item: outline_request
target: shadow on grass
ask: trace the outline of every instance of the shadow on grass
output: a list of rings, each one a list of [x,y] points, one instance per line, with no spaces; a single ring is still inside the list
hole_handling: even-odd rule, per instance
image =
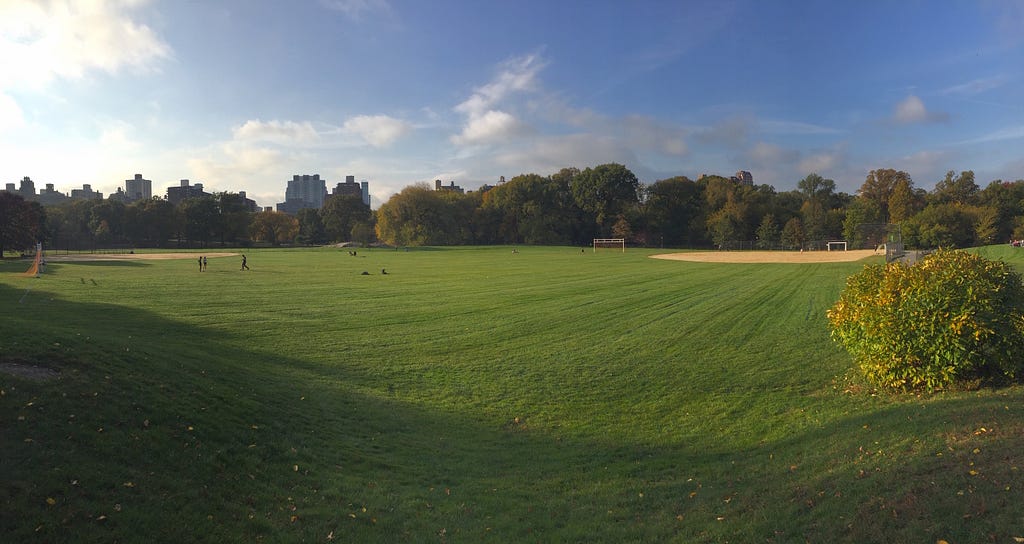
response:
[[[72,302],[44,292],[47,302],[0,314],[5,339],[0,355],[60,371],[57,379],[35,382],[0,374],[0,440],[6,447],[0,462],[0,500],[5,506],[0,532],[12,541],[144,541],[153,538],[187,541],[337,541],[364,542],[478,540],[515,541],[901,541],[942,538],[964,542],[1008,535],[1004,507],[1020,503],[1022,492],[1009,482],[1021,460],[1019,412],[1009,409],[1002,394],[888,405],[751,449],[730,449],[729,440],[711,436],[703,443],[652,446],[617,442],[614,437],[578,439],[532,430],[528,421],[500,421],[485,415],[425,408],[400,398],[340,358],[334,367],[239,348],[241,339],[180,323],[132,307]],[[21,291],[0,284],[0,306],[13,307]]]

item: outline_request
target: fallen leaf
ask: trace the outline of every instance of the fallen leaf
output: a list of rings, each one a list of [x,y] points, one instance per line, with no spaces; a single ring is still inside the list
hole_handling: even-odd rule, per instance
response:
[[[52,506],[56,504],[56,500],[50,497],[49,496],[46,500],[46,503],[50,506]]]

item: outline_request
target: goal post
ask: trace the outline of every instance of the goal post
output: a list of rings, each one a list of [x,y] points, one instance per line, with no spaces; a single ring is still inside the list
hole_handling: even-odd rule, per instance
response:
[[[593,251],[596,252],[600,248],[620,248],[623,253],[625,250],[625,238],[595,238],[593,241]]]
[[[31,267],[24,273],[22,275],[26,277],[39,277],[45,268],[45,260],[41,243],[37,243],[35,249],[35,253]]]
[[[847,249],[847,241],[827,241],[827,250],[832,251],[834,246],[837,250],[846,251]]]

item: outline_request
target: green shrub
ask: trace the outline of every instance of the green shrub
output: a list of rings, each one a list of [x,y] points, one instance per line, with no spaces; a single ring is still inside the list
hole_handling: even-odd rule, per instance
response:
[[[832,338],[849,351],[869,382],[884,388],[902,390],[935,390],[977,381],[1014,380],[1024,369],[1024,290],[1020,276],[1004,262],[988,260],[965,251],[939,250],[911,267],[898,263],[868,266],[860,273],[850,277],[838,301],[828,312]]]

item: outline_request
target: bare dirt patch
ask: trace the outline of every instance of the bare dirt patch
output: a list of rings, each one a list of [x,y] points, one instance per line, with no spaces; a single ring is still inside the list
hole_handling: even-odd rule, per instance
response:
[[[651,255],[652,258],[698,262],[725,263],[810,263],[851,262],[881,255],[873,250],[851,250],[847,251],[705,251]]]
[[[49,368],[30,364],[9,362],[0,362],[0,373],[39,382],[54,379],[59,375],[59,371]]]
[[[147,253],[125,254],[98,254],[91,254],[46,255],[47,262],[68,261],[121,261],[144,260],[198,259],[201,255],[208,258],[227,257],[240,255],[237,253]]]

